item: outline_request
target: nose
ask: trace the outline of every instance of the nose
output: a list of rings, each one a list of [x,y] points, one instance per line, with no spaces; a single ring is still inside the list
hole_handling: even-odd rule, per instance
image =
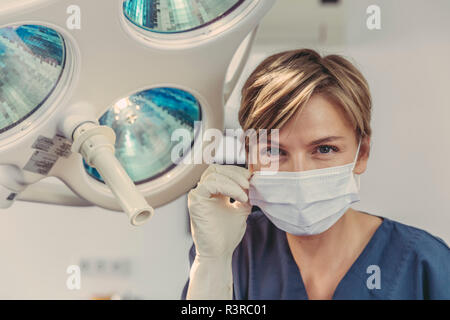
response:
[[[305,171],[310,169],[308,163],[305,153],[299,152],[297,152],[291,156],[290,161],[289,160],[287,171],[297,171],[295,172]]]

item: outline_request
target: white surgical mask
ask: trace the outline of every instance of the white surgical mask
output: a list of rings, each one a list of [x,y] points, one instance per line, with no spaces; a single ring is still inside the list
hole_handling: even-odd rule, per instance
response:
[[[330,228],[347,210],[351,204],[359,200],[359,175],[352,173],[358,157],[361,141],[360,139],[354,161],[346,165],[298,172],[272,171],[274,172],[260,171],[255,172],[250,180],[249,199],[251,204],[259,207],[272,223],[281,230],[296,235],[310,235],[322,233]]]

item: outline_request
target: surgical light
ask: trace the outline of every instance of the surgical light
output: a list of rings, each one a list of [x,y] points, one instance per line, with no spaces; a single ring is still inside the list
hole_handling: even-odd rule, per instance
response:
[[[22,25],[0,28],[0,133],[5,132],[18,125],[38,110],[53,91],[61,76],[65,61],[65,46],[63,38],[55,31],[47,27],[36,25]]]
[[[100,117],[99,123],[112,128],[116,134],[115,153],[116,157],[122,164],[127,173],[136,184],[141,184],[156,178],[172,169],[175,165],[171,158],[172,148],[179,142],[171,138],[174,130],[183,129],[190,133],[192,146],[194,139],[194,121],[201,121],[201,111],[199,102],[192,94],[177,88],[163,87],[161,88],[154,88],[139,92],[118,101]],[[99,181],[103,181],[96,169],[89,166],[84,161],[84,166],[89,174]]]
[[[126,0],[123,5],[123,11],[125,16],[134,24],[144,29],[155,32],[164,33],[174,33],[190,31],[210,24],[217,20],[222,18],[230,13],[244,2],[244,0]]]

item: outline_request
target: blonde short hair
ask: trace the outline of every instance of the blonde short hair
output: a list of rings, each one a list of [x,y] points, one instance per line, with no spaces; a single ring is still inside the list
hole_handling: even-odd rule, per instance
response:
[[[279,129],[298,111],[306,104],[313,94],[321,93],[338,105],[342,107],[355,130],[357,137],[371,136],[370,122],[371,114],[371,97],[368,84],[365,78],[351,62],[338,55],[329,55],[322,57],[315,51],[310,49],[300,49],[283,52],[270,56],[259,64],[246,81],[242,89],[241,104],[238,117],[241,126],[244,131],[251,129],[257,130],[262,129]],[[248,143],[246,139],[246,149],[248,152]]]

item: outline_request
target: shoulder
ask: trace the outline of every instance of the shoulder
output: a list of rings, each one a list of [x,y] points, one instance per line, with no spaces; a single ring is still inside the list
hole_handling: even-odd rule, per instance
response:
[[[442,254],[448,258],[450,258],[450,250],[448,246],[444,240],[439,237],[434,235],[427,231],[413,226],[386,218],[384,218],[391,229],[392,237],[400,241],[409,242],[410,247],[413,253],[420,256]]]
[[[402,250],[397,250],[397,258],[392,261],[397,261],[397,265],[394,278],[392,282],[398,288],[410,288],[408,291],[415,293],[414,298],[425,299],[450,299],[450,288],[447,283],[450,283],[450,274],[449,270],[450,260],[450,250],[444,240],[422,229],[388,219],[387,224],[391,229],[388,245],[393,248],[402,248]]]

